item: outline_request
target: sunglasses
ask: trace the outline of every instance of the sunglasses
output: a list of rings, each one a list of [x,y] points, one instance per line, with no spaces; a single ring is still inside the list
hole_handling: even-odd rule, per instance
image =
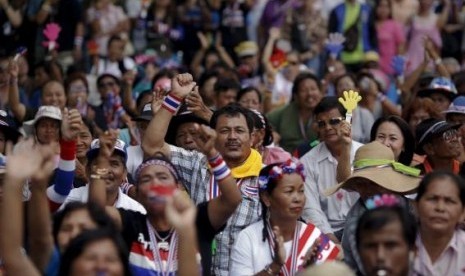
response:
[[[327,125],[328,124],[332,126],[336,126],[340,124],[344,118],[342,117],[334,117],[336,118],[332,118],[326,121],[322,120],[320,120],[317,122],[318,128],[320,128],[321,129],[326,127]]]
[[[116,85],[116,83],[114,82],[102,82],[97,86],[100,88],[108,87],[112,87]]]
[[[450,141],[454,140],[458,138],[458,131],[455,129],[450,129],[442,134],[442,139],[447,143],[452,142]]]

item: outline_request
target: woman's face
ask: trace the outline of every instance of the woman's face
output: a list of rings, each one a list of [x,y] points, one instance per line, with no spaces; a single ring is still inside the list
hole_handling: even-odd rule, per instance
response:
[[[391,12],[389,0],[381,0],[378,5],[376,9],[376,12],[379,19],[388,19],[390,15]]]
[[[304,183],[301,176],[295,172],[291,174],[283,174],[282,178],[279,179],[275,188],[270,195],[266,194],[263,199],[270,211],[271,216],[276,219],[283,220],[297,220],[301,215],[306,201],[304,193]]]
[[[398,219],[387,224],[380,229],[374,230],[367,230],[361,233],[358,250],[364,269],[367,275],[380,275],[381,270],[387,271],[386,275],[398,276],[408,275],[409,267],[409,256],[410,250],[407,242],[404,237],[402,226],[400,221]]]
[[[139,201],[146,209],[148,213],[156,214],[160,214],[164,213],[165,205],[166,202],[155,200],[153,200],[153,188],[177,188],[177,183],[173,175],[168,168],[162,165],[149,165],[143,169],[140,173],[138,183],[138,191]]]
[[[68,246],[71,240],[77,236],[85,230],[92,230],[97,228],[97,224],[94,222],[86,209],[79,209],[69,213],[63,220],[58,232],[57,237],[57,242],[60,252],[64,252]]]
[[[92,141],[92,137],[93,138],[89,129],[85,124],[81,124],[80,130],[77,137],[77,158],[86,158],[86,154],[89,149],[90,149],[90,145]]]
[[[404,138],[400,129],[395,123],[391,122],[385,122],[380,124],[377,131],[375,140],[380,142],[391,149],[394,153],[395,157],[395,160],[398,160],[399,156],[404,149]]]
[[[41,118],[36,124],[36,133],[37,139],[40,143],[44,144],[48,144],[59,141],[60,125],[60,121],[54,120],[56,119],[46,118]]]
[[[60,84],[56,82],[52,82],[45,85],[42,92],[42,105],[48,105],[55,106],[61,109],[61,110],[65,107],[66,101],[66,97],[64,89],[64,87]]]
[[[81,255],[75,259],[71,266],[71,276],[92,275],[102,275],[115,276],[124,275],[124,268],[118,252],[118,250],[114,242],[109,239],[104,239],[93,242],[87,245]]]
[[[311,79],[306,79],[301,81],[297,90],[295,99],[300,109],[313,110],[320,101],[323,96],[318,85],[315,80]]]
[[[78,79],[77,79],[70,84],[67,92],[68,92],[67,96],[68,100],[68,106],[74,108],[78,106],[78,103],[86,103],[87,101],[87,89],[84,82],[82,80]]]
[[[252,109],[262,112],[262,108],[259,97],[257,94],[257,92],[253,90],[252,90],[248,92],[242,95],[242,96],[239,100],[239,104],[243,107],[245,108]]]
[[[337,96],[340,97],[341,97],[344,91],[354,90],[356,89],[354,81],[349,77],[347,76],[342,78],[338,81],[336,88]]]
[[[425,192],[416,204],[421,231],[429,231],[430,233],[445,234],[450,234],[455,230],[456,226],[463,218],[464,206],[460,199],[458,186],[454,184],[450,178],[446,177],[442,178],[436,178],[428,185]]]

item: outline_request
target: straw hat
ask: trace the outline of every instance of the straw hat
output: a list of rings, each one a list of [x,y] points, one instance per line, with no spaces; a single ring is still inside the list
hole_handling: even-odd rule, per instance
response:
[[[333,194],[341,188],[347,188],[356,186],[359,181],[362,180],[367,179],[388,190],[402,194],[409,194],[414,192],[418,186],[421,178],[419,178],[420,170],[404,165],[395,161],[394,154],[391,149],[376,141],[374,141],[359,148],[356,153],[354,159],[354,172],[347,180],[326,190],[324,195],[328,196]]]

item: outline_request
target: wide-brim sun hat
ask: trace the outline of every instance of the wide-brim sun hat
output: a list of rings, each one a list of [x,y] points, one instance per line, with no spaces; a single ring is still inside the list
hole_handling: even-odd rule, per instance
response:
[[[360,183],[367,183],[366,180],[369,180],[379,186],[390,191],[400,194],[413,194],[418,187],[420,180],[420,170],[402,164],[395,161],[394,153],[386,146],[377,141],[374,141],[359,148],[356,153],[354,159],[354,170],[352,175],[344,181],[324,191],[325,196],[329,196],[335,193],[340,189],[355,190]]]

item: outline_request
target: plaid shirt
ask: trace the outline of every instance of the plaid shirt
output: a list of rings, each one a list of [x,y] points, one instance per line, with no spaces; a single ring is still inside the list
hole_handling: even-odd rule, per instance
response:
[[[230,217],[224,230],[216,236],[216,252],[213,257],[213,273],[216,275],[229,275],[230,253],[236,238],[240,231],[261,218],[261,206],[259,198],[258,181],[258,177],[248,177],[241,179],[237,179],[238,186],[241,191],[243,199],[241,203],[231,217]],[[178,147],[170,146],[171,157],[171,161],[176,167],[180,175],[181,180],[195,203],[198,204],[208,200],[208,190],[212,175],[208,169],[208,164],[206,156],[196,151],[188,151]]]

